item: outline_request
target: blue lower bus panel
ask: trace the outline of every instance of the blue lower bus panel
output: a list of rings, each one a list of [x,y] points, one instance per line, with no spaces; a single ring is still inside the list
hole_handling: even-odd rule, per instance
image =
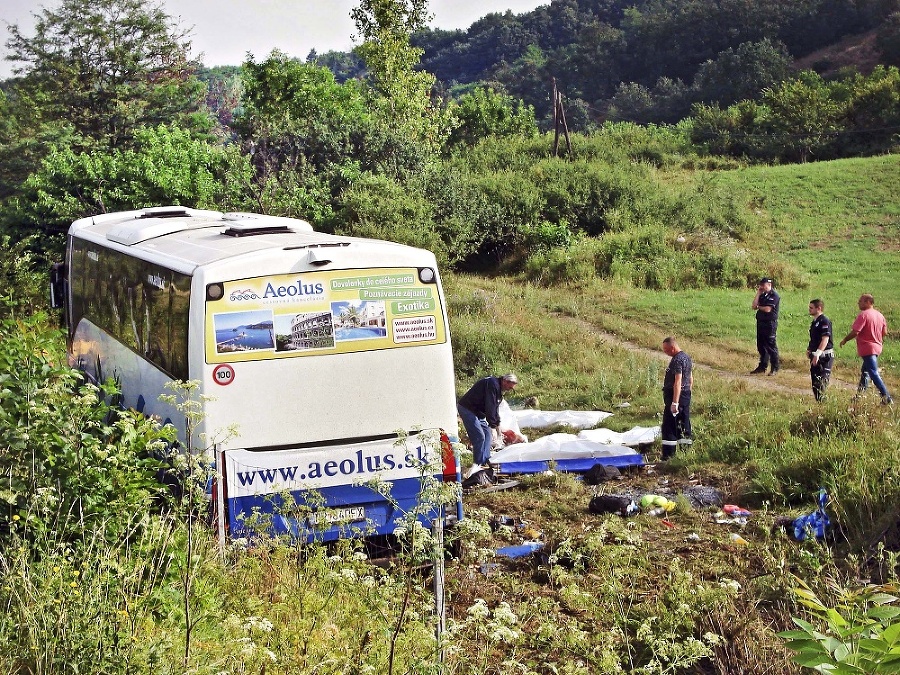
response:
[[[392,534],[407,521],[407,515],[418,511],[418,520],[427,527],[440,511],[438,507],[426,508],[420,502],[420,480],[415,478],[397,480],[391,483],[391,500],[386,499],[375,490],[362,486],[337,486],[314,491],[247,496],[227,500],[231,537],[255,539],[261,536],[283,536],[311,542]]]

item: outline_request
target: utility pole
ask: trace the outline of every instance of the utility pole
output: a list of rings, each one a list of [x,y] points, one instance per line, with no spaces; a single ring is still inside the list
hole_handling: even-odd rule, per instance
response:
[[[553,156],[557,156],[558,152],[560,129],[562,128],[566,143],[567,154],[571,157],[571,145],[562,99],[562,95],[557,86],[556,79],[552,78],[553,83],[552,96],[554,108],[554,123],[555,133],[553,147]]]

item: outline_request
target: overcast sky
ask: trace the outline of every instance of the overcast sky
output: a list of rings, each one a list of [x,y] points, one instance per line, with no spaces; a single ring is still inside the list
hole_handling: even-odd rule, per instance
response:
[[[240,65],[249,51],[258,60],[265,58],[276,47],[291,56],[305,59],[311,48],[321,53],[331,50],[349,50],[353,45],[351,38],[355,28],[349,16],[351,9],[358,4],[355,0],[192,0],[163,0],[163,7],[186,28],[192,28],[193,55],[198,57],[202,54],[202,61],[206,66]],[[548,4],[550,0],[431,0],[429,8],[434,17],[431,27],[445,29],[467,28],[476,20],[489,13],[510,10],[517,14]],[[31,14],[45,7],[55,8],[59,4],[53,0],[1,0],[0,9],[0,56],[6,57],[7,24],[18,24],[25,34],[32,34],[33,20]],[[0,79],[10,76],[13,64],[4,58],[0,63]]]

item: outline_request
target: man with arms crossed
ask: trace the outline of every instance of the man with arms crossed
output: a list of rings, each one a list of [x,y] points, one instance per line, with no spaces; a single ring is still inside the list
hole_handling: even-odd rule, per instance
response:
[[[752,309],[756,311],[757,335],[757,347],[760,358],[758,366],[750,374],[764,373],[767,367],[771,366],[769,373],[770,377],[779,371],[780,362],[776,339],[780,301],[780,297],[773,287],[773,279],[764,276],[759,282],[757,292],[751,305]]]
[[[886,405],[892,405],[893,401],[879,373],[877,361],[877,357],[882,353],[883,341],[887,334],[887,325],[884,316],[874,308],[874,297],[870,294],[862,294],[858,301],[858,306],[861,311],[857,316],[850,331],[839,343],[842,348],[846,342],[856,339],[857,345],[857,353],[862,359],[861,377],[858,388],[858,395],[867,390],[870,378],[882,396],[881,404]]]

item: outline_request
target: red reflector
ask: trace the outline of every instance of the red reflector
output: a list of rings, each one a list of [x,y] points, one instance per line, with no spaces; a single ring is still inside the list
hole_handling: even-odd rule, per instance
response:
[[[454,482],[458,480],[457,463],[455,453],[449,438],[445,432],[441,431],[440,437],[441,447],[441,452],[443,467],[443,479],[447,482]]]

